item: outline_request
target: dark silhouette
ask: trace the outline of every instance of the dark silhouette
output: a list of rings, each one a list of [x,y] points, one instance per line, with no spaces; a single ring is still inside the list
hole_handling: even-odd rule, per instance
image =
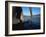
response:
[[[13,31],[14,29],[19,30],[23,29],[23,27],[22,22],[20,18],[22,12],[22,8],[20,7],[13,7],[13,19],[15,15],[16,19],[19,19],[20,23],[16,24],[13,24]]]

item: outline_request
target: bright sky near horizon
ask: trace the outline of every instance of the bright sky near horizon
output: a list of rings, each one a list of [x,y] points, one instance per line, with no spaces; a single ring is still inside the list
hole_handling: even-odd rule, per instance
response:
[[[22,11],[25,16],[30,16],[30,11],[29,7],[22,7],[23,11]],[[40,7],[32,7],[32,14],[35,15],[40,14]]]
[[[30,16],[30,11],[28,7],[22,7],[23,11],[22,11],[25,16]]]

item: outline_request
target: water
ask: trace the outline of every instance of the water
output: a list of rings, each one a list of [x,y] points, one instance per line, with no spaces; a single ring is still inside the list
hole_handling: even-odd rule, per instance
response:
[[[22,24],[22,26],[20,26],[20,23],[14,24],[13,25],[13,30],[29,30],[34,29],[32,30],[36,29],[40,29],[40,16],[32,16],[32,20],[30,16],[24,16],[24,20]]]
[[[30,16],[27,17],[27,16],[24,17],[25,21],[24,19],[25,23],[24,21],[24,28],[25,30],[32,29],[40,29],[40,16],[32,16],[32,20]]]

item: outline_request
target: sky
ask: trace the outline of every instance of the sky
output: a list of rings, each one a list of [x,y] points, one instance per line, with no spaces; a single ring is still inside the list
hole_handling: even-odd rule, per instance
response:
[[[29,7],[22,7],[23,11],[22,11],[25,16],[30,16],[30,12]],[[32,14],[35,15],[40,14],[40,8],[38,7],[32,7]]]
[[[26,16],[30,16],[30,11],[28,7],[22,7],[23,11],[23,14]]]
[[[33,15],[41,14],[40,13],[40,7],[32,7],[32,11]]]

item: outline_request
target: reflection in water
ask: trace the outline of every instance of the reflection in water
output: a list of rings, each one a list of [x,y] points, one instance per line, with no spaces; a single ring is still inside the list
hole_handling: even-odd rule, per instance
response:
[[[25,21],[26,19],[27,21],[24,22],[24,29],[40,29],[40,16],[32,16],[32,20],[29,19],[29,17],[25,17]],[[27,20],[27,19],[28,19],[29,20]]]

